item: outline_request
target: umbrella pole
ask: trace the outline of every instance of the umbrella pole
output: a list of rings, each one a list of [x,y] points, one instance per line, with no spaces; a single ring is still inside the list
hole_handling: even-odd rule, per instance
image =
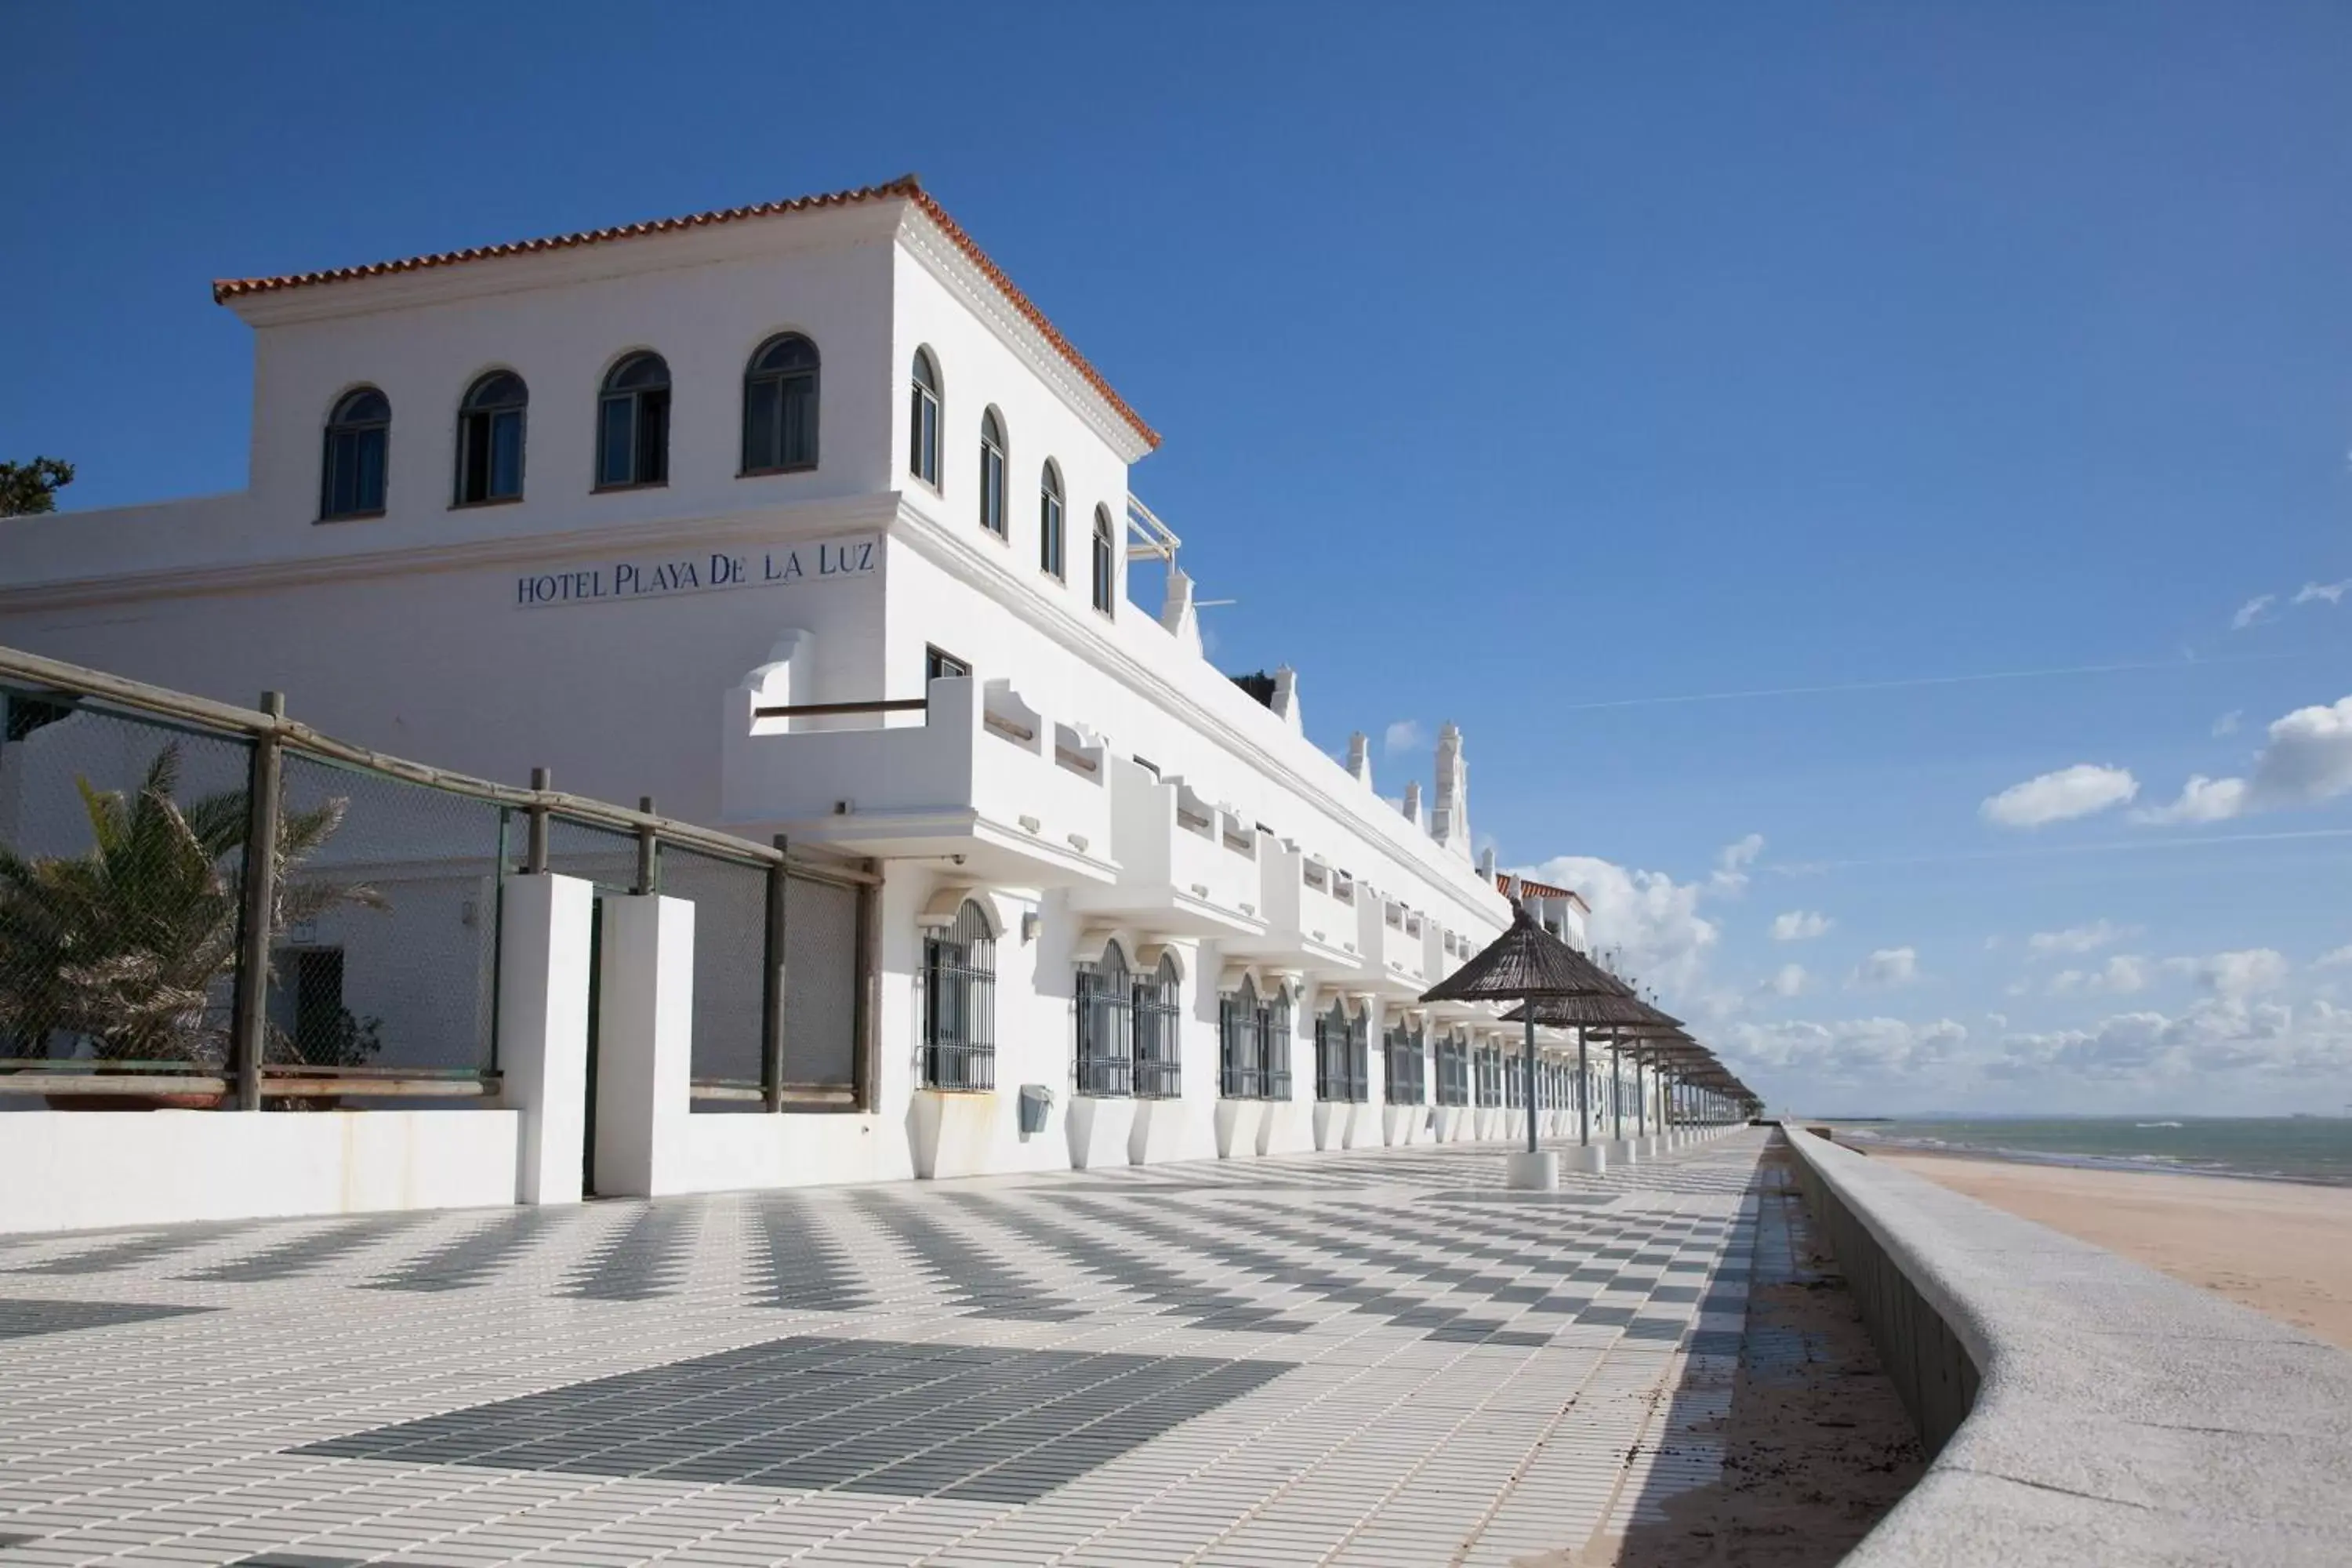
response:
[[[1579,1080],[1577,1097],[1579,1112],[1580,1147],[1590,1147],[1591,1109],[1590,1103],[1591,1082],[1588,1060],[1586,1035],[1582,1026],[1578,1026],[1577,1032]]]
[[[1537,1065],[1536,1026],[1531,1007],[1525,1025],[1525,1065],[1526,1083],[1524,1100],[1527,1121],[1527,1151],[1531,1154],[1538,1152],[1536,1115],[1537,1092],[1536,1089]]]
[[[1622,1069],[1622,1050],[1616,1037],[1612,1035],[1611,1048],[1612,1062],[1612,1137],[1619,1142],[1622,1142],[1622,1121],[1623,1100]]]

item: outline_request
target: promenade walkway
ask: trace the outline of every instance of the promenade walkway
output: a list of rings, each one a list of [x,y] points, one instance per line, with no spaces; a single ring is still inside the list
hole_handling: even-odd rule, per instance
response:
[[[1549,1194],[1506,1192],[1499,1152],[1424,1149],[850,1189],[25,1237],[0,1242],[0,1563],[739,1564],[1502,1563],[1621,1529],[1675,1490],[1714,1479],[1717,1454],[1693,1427],[1727,1406],[1743,1326],[1762,1133],[1743,1133]]]

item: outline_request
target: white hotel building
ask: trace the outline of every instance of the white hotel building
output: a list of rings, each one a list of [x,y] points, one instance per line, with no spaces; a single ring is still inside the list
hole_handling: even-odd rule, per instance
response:
[[[694,1118],[712,1153],[676,1185],[710,1186],[1018,1170],[1513,1135],[1518,1031],[1479,1007],[1423,1007],[1419,994],[1504,929],[1511,904],[1473,854],[1462,740],[1449,725],[1437,744],[1432,799],[1376,794],[1360,734],[1346,765],[1307,741],[1292,672],[1244,684],[1205,661],[1174,538],[1131,496],[1129,470],[1159,438],[912,178],[856,191],[561,238],[215,288],[255,334],[249,486],[235,494],[12,521],[0,531],[0,644],[233,702],[282,689],[296,719],[382,752],[518,784],[544,766],[564,790],[626,804],[650,795],[664,814],[871,868],[873,968],[855,1104],[832,1112]],[[1582,906],[1571,892],[1536,889],[1543,919],[1580,945]],[[1129,601],[1129,563],[1164,559],[1164,604]],[[1548,1093],[1565,1100],[1573,1041],[1547,1036]],[[1130,1068],[1089,1042],[1108,1028],[1131,1032]]]

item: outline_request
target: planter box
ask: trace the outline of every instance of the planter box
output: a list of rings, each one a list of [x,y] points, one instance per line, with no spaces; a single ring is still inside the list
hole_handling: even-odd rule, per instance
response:
[[[1304,1108],[1293,1101],[1263,1101],[1263,1114],[1259,1124],[1258,1153],[1265,1154],[1303,1152],[1310,1147],[1310,1136]]]
[[[1439,1106],[1433,1112],[1433,1141],[1441,1143],[1459,1142],[1465,1138],[1469,1120],[1474,1113],[1469,1108],[1455,1106]]]
[[[939,1179],[982,1173],[992,1168],[990,1157],[1000,1116],[999,1096],[992,1091],[954,1091],[920,1089],[914,1093],[908,1114],[910,1151],[915,1174],[919,1179]]]
[[[1424,1117],[1428,1114],[1425,1107],[1415,1105],[1386,1105],[1381,1108],[1380,1119],[1383,1143],[1392,1147],[1412,1144],[1418,1140]]]
[[[1217,1153],[1220,1159],[1254,1157],[1259,1150],[1265,1103],[1259,1100],[1219,1099],[1213,1114]]]
[[[1072,1167],[1080,1170],[1130,1163],[1129,1145],[1137,1102],[1128,1098],[1078,1096],[1072,1100],[1065,1119]]]
[[[1314,1104],[1311,1114],[1314,1146],[1318,1151],[1330,1151],[1347,1147],[1357,1107],[1349,1103],[1318,1100]]]
[[[1149,1099],[1135,1100],[1128,1136],[1127,1157],[1134,1164],[1160,1163],[1182,1158],[1186,1134],[1195,1110],[1182,1099]]]

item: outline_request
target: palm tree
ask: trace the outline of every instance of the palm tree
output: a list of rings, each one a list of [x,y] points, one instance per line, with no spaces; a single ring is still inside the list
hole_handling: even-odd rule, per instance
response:
[[[0,1037],[12,1054],[46,1056],[55,1036],[86,1038],[101,1061],[166,1061],[220,1066],[227,1055],[227,1021],[212,995],[236,967],[248,807],[244,791],[223,792],[183,805],[174,799],[181,766],[176,742],[159,751],[133,797],[76,781],[94,846],[83,856],[27,858],[0,846]],[[273,934],[344,904],[385,907],[373,887],[312,879],[295,884],[291,874],[341,826],[348,803],[338,797],[307,811],[280,813],[270,924]]]

